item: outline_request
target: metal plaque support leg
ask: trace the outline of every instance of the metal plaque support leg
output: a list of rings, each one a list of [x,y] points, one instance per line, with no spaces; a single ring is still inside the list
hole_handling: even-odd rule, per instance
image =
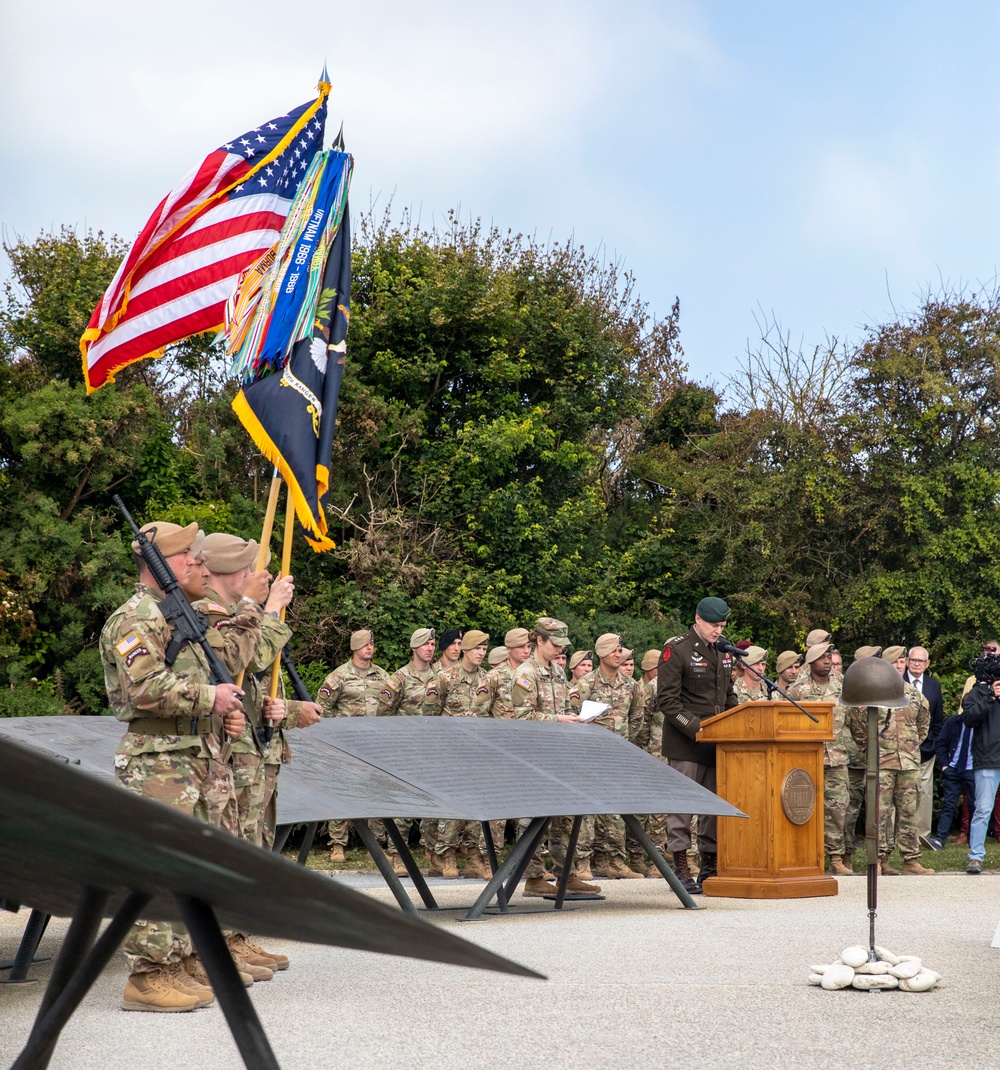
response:
[[[319,825],[319,822],[312,822],[306,825],[304,838],[297,857],[297,864],[305,866],[308,860],[309,854],[313,846]]]
[[[484,836],[488,859],[492,873],[496,875],[498,864],[496,846],[493,839],[492,830],[489,821],[481,822],[481,826]],[[508,913],[508,903],[505,891],[502,885],[498,889],[496,895],[498,907],[502,913]]]
[[[281,825],[276,828],[276,833],[274,842],[272,846],[272,852],[280,855],[284,848],[288,840],[293,827],[290,823],[285,825]]]
[[[467,921],[474,921],[479,919],[490,902],[497,894],[498,889],[503,888],[509,901],[512,887],[516,888],[519,879],[550,820],[546,817],[533,819],[526,830],[514,845],[509,855],[490,880],[481,894],[462,920]],[[512,880],[507,883],[509,876]]]
[[[569,877],[572,871],[576,848],[582,821],[582,815],[576,815],[574,819],[564,857],[562,871],[559,879],[554,909],[559,910],[563,909]]]
[[[648,836],[640,823],[634,815],[621,815],[624,822],[629,830],[641,845],[677,897],[685,908],[695,910],[702,909],[685,889],[656,846]]]
[[[400,906],[407,913],[418,916],[418,911],[394,871],[386,856],[367,823],[366,819],[351,819],[351,824],[371,856],[380,872]]]
[[[396,852],[402,860],[412,881],[427,909],[438,910],[438,905],[418,866],[406,841],[393,819],[383,819],[383,824]]]
[[[130,928],[150,899],[146,893],[130,893],[95,944],[94,938],[100,926],[108,896],[106,891],[87,887],[81,895],[69,930],[53,969],[51,978],[27,1043],[10,1070],[46,1070],[62,1029],[118,948]]]
[[[239,975],[237,967],[211,907],[202,901],[188,896],[177,895],[176,900],[192,938],[194,946],[208,974],[211,984],[247,1070],[280,1070],[279,1065],[260,1021]]]
[[[11,983],[36,983],[26,976],[31,963],[47,961],[49,957],[36,958],[35,953],[46,930],[51,915],[33,909],[29,915],[18,949],[13,960],[0,963],[0,970],[11,969],[9,977],[5,979],[0,979],[0,984]]]

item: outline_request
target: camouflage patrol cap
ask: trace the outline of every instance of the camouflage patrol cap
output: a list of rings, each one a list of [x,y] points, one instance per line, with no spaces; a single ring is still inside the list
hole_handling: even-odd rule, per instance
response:
[[[767,649],[754,645],[752,645],[746,649],[746,653],[743,659],[744,664],[755,665],[767,659]]]
[[[415,649],[427,643],[435,640],[435,633],[433,628],[420,628],[413,632],[410,638],[410,645],[411,649]]]
[[[832,648],[832,644],[828,642],[821,642],[813,645],[809,647],[805,656],[805,660],[807,664],[811,664],[825,654]]]
[[[508,654],[507,646],[499,646],[494,648],[488,653],[487,660],[489,665],[496,666],[507,660]]]
[[[535,631],[539,637],[546,638],[558,646],[565,647],[571,645],[568,636],[568,625],[561,621],[548,617],[543,617],[536,620]]]
[[[164,557],[169,557],[175,554],[190,550],[198,534],[198,524],[194,522],[184,527],[168,522],[160,522],[154,521],[142,526],[140,530],[160,551]],[[131,544],[132,551],[138,554],[140,550],[138,541],[134,540]]]
[[[776,660],[776,667],[775,671],[779,674],[801,661],[801,655],[795,651],[786,650],[779,654]]]
[[[372,630],[368,629],[362,629],[352,632],[350,639],[350,647],[353,652],[361,649],[374,642],[374,634]]]
[[[202,545],[202,553],[205,559],[205,563],[211,572],[220,575],[225,575],[235,573],[246,567],[255,567],[258,556],[258,543],[254,540],[244,540],[238,536],[221,532],[215,532],[206,536]]]
[[[489,634],[479,630],[473,629],[467,630],[462,638],[461,651],[466,652],[488,643],[489,638]]]
[[[707,623],[716,624],[726,622],[731,614],[730,606],[722,599],[717,597],[706,597],[699,602],[696,609],[696,615]]]
[[[832,641],[832,636],[830,632],[820,628],[810,630],[806,638],[806,644],[807,648],[823,643],[828,643]]]
[[[606,657],[619,648],[622,644],[620,636],[613,633],[604,633],[596,641],[594,647],[596,654],[600,657]]]
[[[568,667],[571,670],[575,669],[583,660],[593,660],[592,652],[589,650],[581,650],[576,652],[575,652],[569,660]]]
[[[641,661],[641,669],[645,672],[657,667],[661,656],[660,650],[654,649],[650,649],[645,652]]]
[[[890,663],[894,662],[906,656],[906,649],[904,646],[894,645],[883,650],[882,657],[883,660]]]
[[[507,632],[504,639],[504,646],[511,649],[521,647],[530,642],[530,636],[528,630],[524,628],[514,628]]]
[[[882,652],[882,648],[874,645],[866,645],[857,648],[854,654],[855,660],[867,657],[876,657],[880,656]]]

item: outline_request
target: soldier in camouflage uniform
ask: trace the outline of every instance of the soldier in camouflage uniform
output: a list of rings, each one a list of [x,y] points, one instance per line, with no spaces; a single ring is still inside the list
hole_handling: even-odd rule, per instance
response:
[[[648,730],[642,740],[644,719],[644,694],[640,683],[620,671],[624,648],[618,635],[606,632],[595,641],[594,650],[599,659],[598,667],[570,687],[568,698],[570,708],[578,713],[584,701],[590,700],[609,706],[592,722],[614,732],[622,738],[636,740],[641,747],[648,742]],[[599,815],[595,820],[595,832],[593,844],[594,871],[597,876],[621,879],[639,878],[643,875],[630,869],[626,863],[625,825],[620,815]]]
[[[345,716],[375,716],[380,693],[388,677],[387,671],[373,663],[375,646],[373,633],[369,628],[352,632],[350,640],[352,658],[332,671],[326,678],[317,695],[324,717]],[[348,822],[344,820],[329,821],[328,831],[331,844],[330,860],[334,863],[345,862],[344,851],[348,842]],[[372,823],[373,830],[380,830],[380,825]]]
[[[432,665],[435,674],[445,669],[454,667],[460,661],[462,652],[461,643],[464,632],[460,629],[449,629],[442,633],[440,640],[440,656]]]
[[[134,544],[140,578],[134,595],[112,614],[101,633],[100,650],[109,702],[114,715],[129,724],[115,757],[116,780],[122,786],[209,823],[219,823],[227,813],[234,814],[231,771],[224,761],[223,735],[238,736],[246,723],[241,708],[242,691],[233,684],[212,684],[210,671],[200,646],[184,644],[169,667],[164,659],[173,634],[158,607],[162,594]],[[124,947],[130,971],[122,1003],[123,1010],[187,1011],[213,1002],[212,989],[193,980],[183,966],[192,949],[186,929],[179,924],[139,921],[125,938]],[[240,601],[229,635],[210,638],[229,664],[247,664],[259,637],[261,612],[257,600],[266,594],[266,586]],[[195,564],[190,550],[199,529],[161,522],[146,525],[143,530],[161,552],[179,583],[186,583]]]
[[[857,755],[857,747],[847,721],[848,708],[840,702],[842,680],[833,677],[831,645],[828,641],[809,645],[805,659],[808,678],[803,682],[801,678],[788,692],[791,698],[801,701],[833,701],[833,740],[824,743],[824,846],[831,859],[831,872],[835,875],[847,875],[853,871],[844,864],[845,844],[845,827],[849,798],[849,782],[848,765]]]
[[[437,673],[425,688],[423,711],[425,716],[476,716],[476,701],[487,673],[481,667],[486,655],[489,636],[484,632],[470,628],[461,639],[461,657],[455,665]],[[457,853],[460,845],[466,847],[467,867],[472,866],[472,876],[481,876],[487,873],[488,865],[484,854],[485,846],[482,830],[477,822],[447,819],[439,821],[434,851],[443,876],[447,879],[458,878]]]
[[[592,652],[588,650],[576,651],[569,660],[568,666],[570,674],[569,678],[571,682],[575,682],[594,669],[593,663]]]
[[[511,718],[515,717],[512,695],[512,686],[514,677],[520,667],[531,655],[531,646],[528,629],[516,628],[506,632],[503,650],[507,653],[505,659],[487,672],[482,685],[478,691],[475,704],[476,715],[498,718]]]
[[[656,649],[646,650],[640,664],[642,674],[639,683],[643,698],[643,731],[632,741],[642,746],[653,756],[667,764],[667,759],[661,754],[662,744],[663,714],[656,707],[657,671],[661,652]],[[646,863],[644,849],[626,829],[626,844],[630,869],[642,875],[652,877],[661,876],[655,866]],[[663,854],[666,850],[666,814],[651,814],[641,818],[646,833]]]
[[[926,737],[930,723],[930,709],[927,699],[904,679],[904,692],[909,704],[905,707],[879,711],[879,852],[880,870],[883,875],[897,875],[899,871],[891,867],[888,860],[893,846],[892,830],[894,819],[897,827],[897,841],[904,863],[902,873],[916,875],[931,874],[933,870],[922,865],[918,859],[921,851],[917,830],[917,800],[921,761],[920,744]],[[867,746],[867,709],[851,707],[849,717],[849,728],[862,754]],[[883,651],[882,658],[892,663],[902,677],[906,668],[906,648],[892,645]]]
[[[767,698],[767,690],[761,679],[766,673],[767,650],[758,646],[752,645],[747,650],[743,659],[744,671],[742,675],[734,680],[734,691],[739,703],[762,700]]]
[[[553,618],[541,617],[528,637],[536,645],[532,656],[525,660],[514,677],[512,697],[516,718],[521,719],[572,722],[580,722],[577,717],[567,712],[567,683],[561,670],[552,663],[555,655],[569,645],[567,624]],[[593,891],[598,886],[586,884],[581,875],[588,862],[593,832],[588,818],[583,818],[573,870],[568,879],[568,890],[576,892]],[[549,882],[539,849],[535,851],[527,866],[523,894],[528,897],[555,894],[555,885]],[[550,821],[548,847],[558,867],[564,863],[566,846],[572,825],[572,818],[560,817]],[[523,834],[531,818],[520,818],[518,831]]]
[[[435,651],[436,637],[433,629],[424,627],[414,631],[410,638],[411,660],[388,677],[378,696],[376,707],[376,716],[422,716],[425,689],[435,674],[430,665]],[[387,853],[395,873],[400,876],[408,875],[403,861],[390,844]],[[396,818],[395,823],[406,840],[416,819],[410,818]]]

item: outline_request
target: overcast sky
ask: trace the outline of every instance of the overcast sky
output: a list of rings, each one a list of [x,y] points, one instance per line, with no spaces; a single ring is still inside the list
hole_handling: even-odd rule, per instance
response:
[[[411,207],[425,224],[443,220],[448,208],[545,239],[574,239],[625,263],[654,316],[666,316],[675,295],[680,298],[682,340],[693,377],[722,384],[757,338],[755,318],[775,316],[797,343],[812,346],[830,335],[859,340],[865,327],[914,306],[927,288],[992,285],[998,264],[1000,155],[997,136],[999,8],[995,3],[713,2],[449,2],[350,4],[141,0],[32,0],[6,8],[0,44],[0,96],[4,134],[0,147],[0,221],[6,241],[65,224],[133,237],[159,200],[199,158],[228,139],[310,98],[325,59],[331,75],[330,138],[343,119],[347,146],[356,158],[351,203]]]

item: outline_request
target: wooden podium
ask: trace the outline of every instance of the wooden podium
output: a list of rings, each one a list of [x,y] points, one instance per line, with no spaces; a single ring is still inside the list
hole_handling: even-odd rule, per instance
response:
[[[717,876],[706,879],[703,885],[705,895],[744,898],[792,898],[837,895],[837,880],[824,874],[824,787],[823,742],[833,740],[833,702],[806,702],[801,704],[819,720],[815,723],[788,701],[749,701],[703,721],[697,740],[717,743],[717,794],[747,814],[750,820],[718,817]]]

